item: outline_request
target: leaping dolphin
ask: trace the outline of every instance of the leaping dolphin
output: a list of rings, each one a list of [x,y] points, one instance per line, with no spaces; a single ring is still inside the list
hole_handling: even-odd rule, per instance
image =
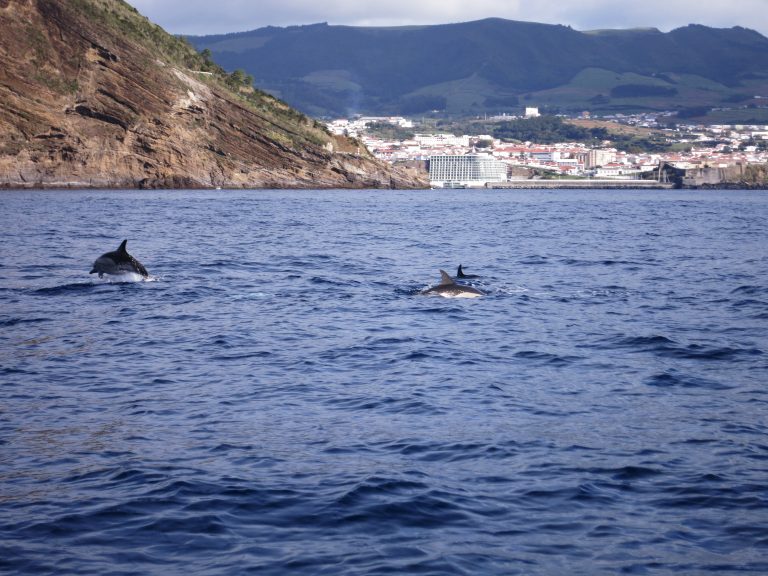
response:
[[[99,278],[102,278],[104,274],[116,275],[128,273],[140,274],[143,278],[150,276],[145,268],[141,263],[128,253],[126,249],[127,239],[122,241],[119,247],[116,251],[106,253],[97,258],[89,274],[98,273]]]
[[[448,298],[473,298],[485,295],[485,292],[473,287],[459,284],[454,281],[446,271],[440,269],[441,278],[441,282],[437,285],[420,292],[424,295],[430,295],[434,294]]]

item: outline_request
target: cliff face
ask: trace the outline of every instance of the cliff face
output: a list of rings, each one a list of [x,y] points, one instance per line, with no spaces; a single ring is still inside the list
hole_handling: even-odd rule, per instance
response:
[[[755,164],[749,165],[739,164],[723,168],[700,168],[687,170],[682,180],[682,186],[688,188],[740,189],[768,189],[768,164]]]
[[[199,73],[201,58],[188,45],[162,31],[121,0],[0,0],[0,167],[0,187],[145,187],[396,188],[426,187],[425,177],[395,169],[371,157],[353,141],[328,134],[321,126],[263,93],[248,100],[225,84],[214,74]]]

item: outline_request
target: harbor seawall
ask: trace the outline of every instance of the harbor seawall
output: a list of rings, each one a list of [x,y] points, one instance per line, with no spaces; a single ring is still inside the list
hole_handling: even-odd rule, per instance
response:
[[[527,180],[514,180],[506,182],[489,185],[488,188],[500,189],[670,189],[676,186],[672,183],[666,183],[649,180],[607,180],[603,179],[599,180],[595,179],[583,180],[557,180],[529,179]]]

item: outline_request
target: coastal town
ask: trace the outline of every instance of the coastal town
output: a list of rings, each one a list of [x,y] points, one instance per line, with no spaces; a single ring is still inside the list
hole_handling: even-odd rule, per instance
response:
[[[618,115],[601,118],[600,122],[615,124],[617,128],[636,128],[661,134],[669,146],[668,150],[651,152],[621,150],[608,138],[597,145],[578,142],[563,142],[544,144],[531,141],[506,141],[489,134],[459,135],[443,131],[427,130],[416,121],[402,117],[359,117],[333,120],[327,124],[331,132],[358,138],[377,158],[393,163],[420,165],[430,172],[431,187],[513,187],[516,182],[615,181],[631,184],[652,181],[665,184],[669,176],[660,167],[686,175],[690,184],[716,184],[724,179],[724,174],[743,173],[746,166],[768,164],[768,125],[709,125],[677,124],[673,129],[665,122],[672,113],[652,114]],[[488,120],[498,122],[539,117],[538,108],[527,108],[523,116],[499,116]],[[400,137],[384,138],[372,127],[392,126]]]

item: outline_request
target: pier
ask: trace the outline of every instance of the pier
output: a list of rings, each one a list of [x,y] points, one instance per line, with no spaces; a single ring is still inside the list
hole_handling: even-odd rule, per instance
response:
[[[632,180],[598,179],[571,180],[567,179],[526,179],[494,183],[490,183],[485,187],[496,189],[671,189],[675,187],[674,183],[651,180]]]

